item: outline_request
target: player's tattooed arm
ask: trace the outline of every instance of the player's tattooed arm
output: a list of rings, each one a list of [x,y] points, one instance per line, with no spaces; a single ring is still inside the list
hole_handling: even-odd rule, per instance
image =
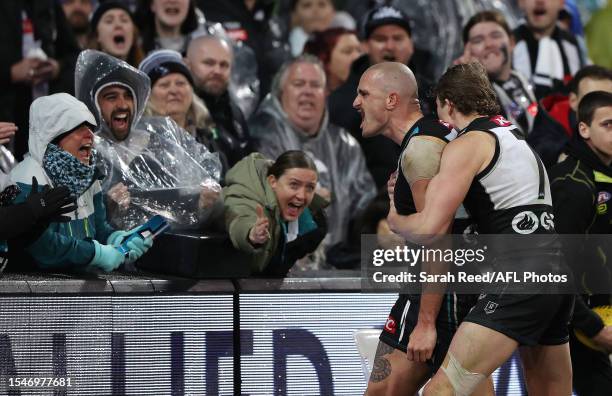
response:
[[[394,351],[394,348],[379,340],[372,371],[370,378],[370,382],[380,382],[387,378],[391,373],[392,368],[390,362],[386,356],[390,354]]]

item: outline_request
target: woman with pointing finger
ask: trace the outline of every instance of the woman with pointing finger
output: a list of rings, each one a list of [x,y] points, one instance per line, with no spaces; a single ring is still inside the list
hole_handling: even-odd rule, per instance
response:
[[[315,250],[328,231],[323,209],[329,203],[315,193],[318,175],[314,162],[303,151],[287,151],[279,156],[274,163],[258,153],[249,155],[236,164],[226,175],[227,186],[224,190],[225,223],[233,245],[238,249],[248,253],[252,256],[251,268],[254,273],[265,275],[284,276],[296,260]]]

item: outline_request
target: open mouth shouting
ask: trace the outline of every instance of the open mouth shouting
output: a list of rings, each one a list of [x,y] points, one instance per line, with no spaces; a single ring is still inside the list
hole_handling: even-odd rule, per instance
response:
[[[305,207],[305,202],[293,201],[289,202],[288,202],[284,212],[285,212],[283,217],[287,220],[296,220],[300,216],[303,211]]]
[[[126,43],[126,39],[125,34],[121,33],[120,33],[113,36],[113,41],[115,45],[120,46],[124,46]]]
[[[93,149],[93,145],[92,142],[81,145],[78,150],[78,160],[85,164],[89,164],[90,162],[91,157]]]
[[[117,111],[112,113],[111,120],[111,129],[116,132],[127,132],[129,130],[131,118],[131,115],[129,111]]]

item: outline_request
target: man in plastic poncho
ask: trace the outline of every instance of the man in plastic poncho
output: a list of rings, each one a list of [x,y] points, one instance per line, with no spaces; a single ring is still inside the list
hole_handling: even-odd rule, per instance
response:
[[[216,154],[211,153],[169,118],[153,117],[141,119],[150,93],[150,80],[147,75],[118,59],[99,51],[87,50],[81,53],[77,61],[75,77],[76,96],[86,104],[95,116],[99,126],[96,136],[96,146],[101,158],[101,167],[106,175],[103,189],[106,194],[111,224],[129,227],[155,214],[159,214],[167,218],[175,228],[187,228],[200,227],[213,218],[222,210],[219,182],[221,165]]]
[[[344,129],[329,123],[329,117],[325,102],[325,73],[320,61],[311,55],[303,55],[283,65],[274,80],[271,92],[263,101],[250,123],[251,132],[256,141],[258,150],[269,158],[276,158],[282,153],[289,150],[303,150],[314,159],[319,174],[318,193],[332,202],[327,211],[329,227],[325,242],[327,248],[347,241],[351,222],[356,220],[376,194],[376,187],[373,179],[366,166],[362,149],[356,140]],[[328,254],[328,259],[334,259],[346,251],[342,249],[336,254]],[[352,265],[347,263],[332,262],[333,265]]]
[[[29,154],[10,173],[11,179],[21,190],[14,203],[24,202],[37,185],[66,186],[76,201],[76,210],[67,214],[70,218],[70,222],[51,222],[44,232],[26,248],[38,267],[44,269],[99,269],[110,272],[126,261],[126,257],[116,248],[131,232],[115,231],[106,221],[106,212],[101,192],[100,175],[96,172],[92,129],[96,124],[95,118],[83,103],[68,94],[61,93],[36,99],[30,108]],[[137,259],[152,246],[152,239],[139,236],[130,240],[128,262]]]

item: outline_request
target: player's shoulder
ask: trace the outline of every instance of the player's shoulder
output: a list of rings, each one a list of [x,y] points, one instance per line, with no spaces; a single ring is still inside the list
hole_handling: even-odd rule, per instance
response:
[[[431,136],[436,137],[448,142],[454,139],[457,135],[457,131],[449,124],[432,116],[425,116],[419,119],[412,129],[413,136]]]

